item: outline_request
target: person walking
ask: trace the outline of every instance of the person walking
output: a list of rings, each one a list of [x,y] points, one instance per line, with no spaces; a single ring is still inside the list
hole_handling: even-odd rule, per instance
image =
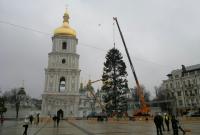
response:
[[[160,112],[159,114],[161,122],[161,127],[163,130],[164,132],[165,130],[163,120],[163,116]]]
[[[31,115],[29,116],[30,124],[32,125],[33,120],[33,116]]]
[[[178,135],[178,129],[180,129],[183,133],[183,135],[185,135],[185,132],[179,124],[179,122],[175,117],[173,114],[171,121],[173,130],[173,135]]]
[[[56,126],[56,124],[57,118],[55,114],[53,117],[54,125],[55,128]]]
[[[36,118],[36,125],[40,124],[39,123],[39,115],[41,114],[37,113]]]
[[[28,122],[28,117],[26,117],[24,121],[23,128],[24,126],[24,130],[23,135],[27,135],[28,128],[29,120]]]
[[[61,117],[57,116],[57,128],[59,126],[60,118]]]
[[[177,121],[174,115],[173,115],[171,120],[173,132],[173,135],[178,135],[178,119]]]
[[[157,134],[158,135],[162,135],[161,123],[162,121],[162,116],[159,115],[159,114],[156,114],[155,118],[154,116],[154,122],[156,126]]]
[[[169,129],[169,124],[170,118],[169,120],[169,115],[167,113],[164,115],[164,119],[167,129],[167,131],[171,131]]]

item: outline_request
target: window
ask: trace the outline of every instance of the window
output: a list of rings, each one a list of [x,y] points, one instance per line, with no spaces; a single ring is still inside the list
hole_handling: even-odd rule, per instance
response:
[[[182,100],[179,100],[179,105],[182,106],[183,104]]]
[[[179,81],[177,82],[178,88],[180,88],[180,84]]]
[[[198,70],[197,73],[200,74],[200,70]]]
[[[196,95],[198,94],[198,90],[196,89],[194,90]]]
[[[178,96],[181,96],[181,91],[179,91],[177,92]]]
[[[170,85],[171,89],[173,86],[171,82]]]
[[[186,86],[186,81],[183,81],[184,86]]]
[[[63,77],[60,78],[59,87],[59,92],[64,92],[66,87],[66,85],[65,78]]]
[[[63,42],[62,45],[62,49],[65,50],[66,50],[67,46],[66,42]]]
[[[194,75],[195,73],[195,71],[193,71],[188,74],[190,75]]]
[[[188,96],[187,90],[186,92],[185,90],[185,95]]]
[[[66,62],[66,60],[64,59],[62,59],[62,64],[65,64]]]
[[[196,84],[196,80],[194,78],[193,80],[193,84]]]
[[[175,95],[174,91],[173,93],[172,91],[172,97],[176,96]]]
[[[190,91],[190,96],[193,96],[192,91]]]
[[[166,89],[168,89],[168,84],[166,84]]]
[[[188,86],[191,86],[190,80],[188,80]]]
[[[179,82],[176,82],[176,88],[179,88],[180,86]]]
[[[175,78],[179,78],[179,75],[175,75]]]
[[[194,99],[192,97],[191,102],[193,105],[194,103]]]

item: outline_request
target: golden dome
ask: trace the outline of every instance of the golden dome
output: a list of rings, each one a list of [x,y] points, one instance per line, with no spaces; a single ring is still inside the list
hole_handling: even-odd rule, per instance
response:
[[[54,36],[58,35],[71,36],[76,37],[76,31],[74,29],[70,28],[69,23],[69,14],[66,12],[65,11],[63,18],[63,25],[62,26],[57,28],[56,30],[55,28],[54,35]]]

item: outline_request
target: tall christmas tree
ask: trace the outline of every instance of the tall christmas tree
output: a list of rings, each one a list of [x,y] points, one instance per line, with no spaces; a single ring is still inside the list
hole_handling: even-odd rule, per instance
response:
[[[123,60],[123,58],[121,54],[118,49],[114,48],[110,49],[112,50],[109,50],[106,56],[106,61],[104,64],[102,79],[103,83],[102,89],[105,93],[104,97],[104,101],[106,105],[105,108],[108,115],[118,114],[119,115],[123,113],[127,112],[127,99],[126,94],[128,90],[128,86],[126,76],[127,78],[126,66]]]

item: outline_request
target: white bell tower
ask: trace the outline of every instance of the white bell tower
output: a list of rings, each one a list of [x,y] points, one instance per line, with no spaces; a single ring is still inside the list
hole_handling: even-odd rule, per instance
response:
[[[79,80],[80,76],[79,61],[79,56],[76,52],[76,48],[78,43],[78,39],[76,37],[76,31],[69,26],[69,16],[67,12],[66,11],[63,17],[63,25],[55,30],[52,39],[53,44],[52,46],[52,50],[48,55],[48,66],[45,70],[45,85],[44,92],[42,96],[42,112],[44,115],[61,113],[61,116],[66,117],[74,117],[78,116],[79,94]]]

